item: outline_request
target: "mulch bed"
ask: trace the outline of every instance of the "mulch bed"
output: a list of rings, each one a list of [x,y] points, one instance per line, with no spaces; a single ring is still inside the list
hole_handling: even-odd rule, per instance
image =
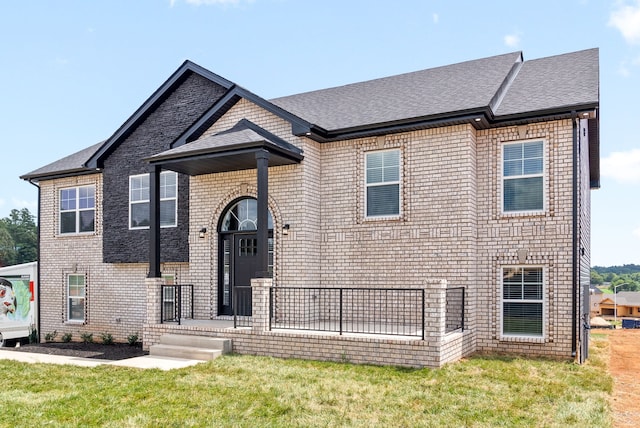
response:
[[[16,347],[11,347],[1,348],[4,350],[12,350],[18,352],[25,352],[40,353],[54,355],[62,355],[76,357],[101,359],[110,360],[120,360],[149,354],[142,349],[142,344],[128,345],[130,344],[116,343],[107,345],[100,343],[68,342],[66,343],[60,342],[46,342],[48,343],[26,344]]]

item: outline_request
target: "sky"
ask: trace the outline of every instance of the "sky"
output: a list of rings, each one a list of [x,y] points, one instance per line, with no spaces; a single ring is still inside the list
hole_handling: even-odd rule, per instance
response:
[[[633,107],[640,99],[640,0],[542,0],[538,1],[386,0],[56,0],[0,0],[0,219],[8,216],[12,209],[27,208],[37,216],[37,188],[18,177],[110,137],[181,64],[187,59],[267,99],[522,50],[525,61],[596,47],[600,49],[601,189],[592,191],[592,265],[607,266],[640,262],[640,133],[634,129]]]

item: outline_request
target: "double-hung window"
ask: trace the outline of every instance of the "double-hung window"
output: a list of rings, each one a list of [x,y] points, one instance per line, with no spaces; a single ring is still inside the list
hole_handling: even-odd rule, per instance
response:
[[[524,142],[504,144],[502,154],[502,173],[503,201],[502,209],[504,213],[542,211],[544,210],[544,141],[539,141]]]
[[[502,271],[502,336],[543,337],[543,293],[544,287],[542,267],[504,267]]]
[[[67,278],[67,286],[68,304],[67,317],[68,321],[78,321],[85,322],[85,276],[78,274],[70,274]]]
[[[149,227],[150,223],[150,181],[149,174],[131,176],[129,182],[129,225],[130,229],[145,229]],[[165,171],[160,173],[160,223],[161,227],[175,227],[177,224],[177,172]]]
[[[394,217],[400,215],[400,185],[401,181],[400,166],[400,149],[389,150],[370,152],[365,154],[366,187],[365,196],[366,203],[365,204],[366,209],[365,216],[368,218],[383,217]]]
[[[95,186],[85,186],[60,189],[60,234],[69,234],[90,233],[95,231]]]

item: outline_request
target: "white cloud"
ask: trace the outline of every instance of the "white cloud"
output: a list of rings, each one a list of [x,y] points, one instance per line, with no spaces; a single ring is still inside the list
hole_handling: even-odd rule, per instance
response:
[[[438,24],[439,22],[439,15],[437,13],[433,13],[432,17],[433,21],[434,24]]]
[[[608,25],[614,27],[619,30],[626,41],[630,44],[640,44],[640,0],[635,0],[630,3],[624,2],[618,3],[617,9],[610,13]]]
[[[632,231],[633,235],[637,237],[638,238],[640,238],[640,227],[637,228]]]
[[[625,152],[613,152],[607,157],[602,159],[601,164],[601,172],[603,176],[612,178],[617,181],[624,183],[640,183],[640,149],[635,149]]]
[[[19,199],[14,197],[13,199],[12,197],[12,209],[16,209],[20,210],[23,208],[28,208],[31,213],[35,215],[38,207],[37,202],[37,200],[25,200]]]
[[[506,46],[513,48],[517,47],[520,43],[520,36],[517,34],[510,34],[504,36],[504,42]]]
[[[619,74],[624,77],[628,77],[631,75],[631,71],[629,67],[628,68],[628,64],[626,61],[622,61],[619,65],[618,70],[618,74]]]

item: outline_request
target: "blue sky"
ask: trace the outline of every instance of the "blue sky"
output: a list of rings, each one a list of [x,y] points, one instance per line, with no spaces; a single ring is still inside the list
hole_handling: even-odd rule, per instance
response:
[[[527,60],[595,47],[600,48],[602,189],[592,192],[592,265],[640,264],[640,132],[635,130],[634,107],[640,99],[640,0],[615,1],[593,0],[491,1],[263,0],[94,0],[23,1],[3,0],[0,4],[0,162],[0,219],[12,210],[26,207],[37,214],[37,189],[19,176],[109,137],[187,58],[267,99],[280,96],[522,50]]]

